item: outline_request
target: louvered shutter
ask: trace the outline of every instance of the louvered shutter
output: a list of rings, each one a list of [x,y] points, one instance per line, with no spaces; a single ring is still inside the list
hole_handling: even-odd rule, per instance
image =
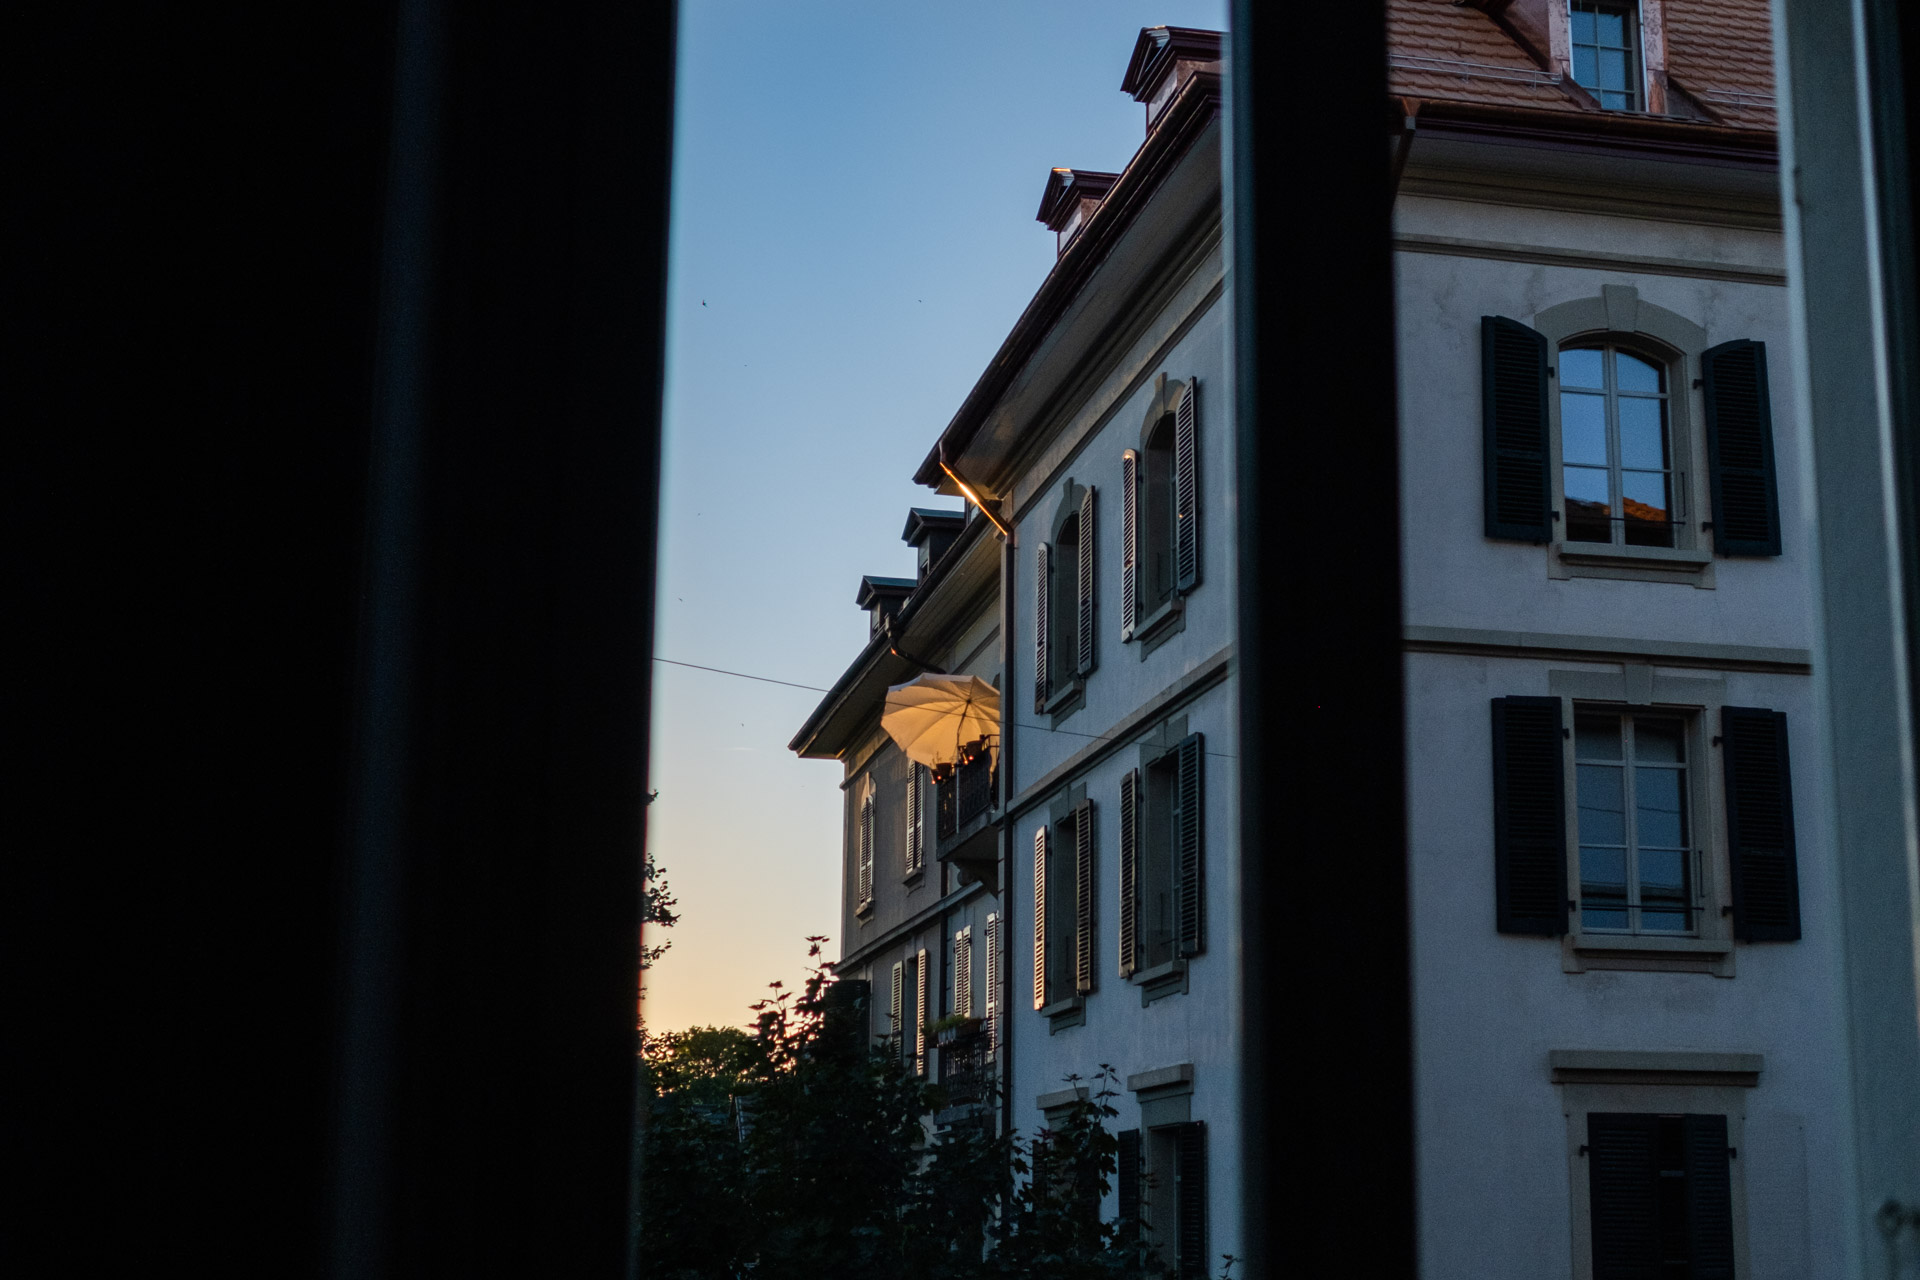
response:
[[[1723,707],[1721,728],[1734,929],[1736,937],[1744,941],[1793,941],[1802,938],[1801,930],[1786,714],[1759,708]]]
[[[906,1025],[904,1005],[905,995],[904,962],[897,962],[892,966],[891,981],[891,1002],[890,1013],[893,1036],[899,1044]]]
[[[1078,537],[1078,589],[1077,672],[1084,677],[1095,669],[1096,642],[1095,635],[1096,556],[1095,525],[1095,488],[1089,485],[1084,492],[1080,507]]]
[[[1037,547],[1036,562],[1034,693],[1036,712],[1044,712],[1050,692],[1049,652],[1050,626],[1051,549],[1049,544],[1043,542]]]
[[[1200,580],[1199,519],[1197,449],[1197,381],[1190,378],[1179,399],[1175,417],[1175,549],[1176,589],[1183,593],[1192,590]]]
[[[1547,365],[1548,349],[1545,337],[1527,326],[1503,316],[1482,317],[1485,536],[1544,544],[1552,539]]]
[[[1176,770],[1173,827],[1178,883],[1178,954],[1184,957],[1196,955],[1204,950],[1204,902],[1203,735],[1195,733],[1176,744]]]
[[[874,833],[874,802],[870,796],[861,804],[857,837],[857,907],[863,909],[873,901]]]
[[[1122,566],[1121,635],[1123,642],[1131,640],[1138,615],[1138,580],[1139,456],[1135,450],[1126,450],[1122,457]]]
[[[1075,989],[1078,994],[1090,993],[1094,989],[1095,975],[1094,945],[1095,908],[1094,828],[1093,807],[1090,801],[1079,805],[1075,812]]]
[[[1563,720],[1561,699],[1550,697],[1506,697],[1492,700],[1495,861],[1498,930],[1503,933],[1548,936],[1564,935],[1567,927],[1567,898]]]
[[[1118,960],[1120,977],[1129,977],[1136,971],[1138,959],[1137,925],[1138,907],[1138,803],[1140,778],[1138,769],[1129,771],[1122,779],[1120,796]]]
[[[1047,1002],[1047,853],[1048,831],[1044,825],[1036,830],[1034,838],[1033,911],[1033,1003],[1036,1010],[1044,1008]]]
[[[929,978],[928,952],[922,947],[916,954],[916,976],[914,1046],[914,1070],[917,1075],[923,1076],[927,1075],[926,1029],[929,1018]]]
[[[955,935],[954,950],[954,1014],[968,1019],[973,1016],[973,965],[971,927],[962,929]]]
[[[1651,1280],[1661,1274],[1658,1223],[1659,1169],[1657,1159],[1658,1117],[1643,1114],[1589,1113],[1587,1147],[1591,1233],[1594,1280]]]
[[[1209,1280],[1208,1235],[1208,1205],[1205,1125],[1201,1122],[1189,1122],[1175,1126],[1177,1223],[1176,1230],[1176,1271],[1181,1280]]]
[[[1719,1114],[1695,1114],[1682,1117],[1688,1237],[1691,1280],[1734,1280],[1734,1250],[1727,1117]]]
[[[907,818],[906,871],[910,875],[922,869],[924,854],[923,838],[922,765],[909,762],[908,767],[907,790]]]
[[[1130,1241],[1137,1232],[1141,1209],[1142,1155],[1142,1133],[1137,1128],[1119,1132],[1116,1173],[1118,1204],[1118,1221],[1123,1233],[1122,1242]]]
[[[1712,504],[1714,545],[1720,555],[1778,556],[1782,550],[1765,344],[1750,340],[1737,340],[1712,347],[1701,355]]]
[[[1002,1005],[1000,949],[1001,945],[999,917],[997,913],[988,913],[985,927],[985,943],[986,949],[984,981],[985,993],[985,1025],[988,1053],[995,1052],[999,1041],[999,1016]]]

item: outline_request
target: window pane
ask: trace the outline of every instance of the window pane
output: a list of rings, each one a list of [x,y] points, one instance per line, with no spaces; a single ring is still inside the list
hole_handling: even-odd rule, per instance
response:
[[[1665,404],[1664,400],[1623,397],[1617,400],[1622,467],[1661,470],[1667,465],[1667,449],[1665,423]],[[1568,461],[1576,461],[1569,453]]]
[[[1643,849],[1651,846],[1678,847],[1686,843],[1685,821],[1680,770],[1654,767],[1636,769],[1635,800],[1638,842]]]
[[[1637,760],[1644,762],[1680,763],[1684,761],[1684,738],[1682,725],[1676,721],[1636,718],[1634,722],[1635,755]]]
[[[1580,853],[1581,875],[1581,911],[1583,927],[1591,929],[1625,929],[1629,926],[1626,908],[1625,853],[1620,849],[1582,846]]]
[[[1608,462],[1606,442],[1605,395],[1580,392],[1563,392],[1561,399],[1563,459],[1566,463],[1605,466]]]
[[[1606,91],[1601,93],[1601,104],[1605,110],[1630,110],[1632,106],[1632,99],[1630,94],[1621,92]]]
[[[1578,830],[1581,843],[1625,844],[1623,780],[1621,767],[1583,764],[1577,766]]]
[[[1627,82],[1626,57],[1623,51],[1602,48],[1599,52],[1599,84],[1603,89],[1624,90],[1628,87]]]
[[[1603,45],[1607,45],[1619,48],[1625,46],[1625,28],[1624,15],[1618,12],[1601,12],[1595,15],[1598,42]]]
[[[1577,45],[1573,48],[1574,66],[1574,77],[1576,82],[1588,85],[1598,84],[1596,68],[1595,50],[1589,47]]]
[[[1621,742],[1621,721],[1615,716],[1580,715],[1576,717],[1576,759],[1581,760],[1618,760],[1622,759]]]
[[[1678,850],[1643,850],[1639,854],[1638,865],[1642,903],[1651,906],[1684,907],[1687,886],[1685,872],[1686,852]]]
[[[1596,31],[1594,14],[1589,10],[1577,8],[1571,15],[1572,42],[1592,44],[1595,40]]]
[[[1567,539],[1577,541],[1611,542],[1610,504],[1607,483],[1607,473],[1603,470],[1586,467],[1566,467],[1565,474]]]
[[[1629,545],[1670,546],[1672,542],[1666,474],[1657,472],[1624,472],[1622,476],[1625,540]]]
[[[1602,368],[1603,352],[1599,350],[1573,349],[1560,352],[1558,369],[1562,386],[1599,389],[1604,386]]]
[[[1659,392],[1663,390],[1663,372],[1660,367],[1634,356],[1622,352],[1616,354],[1616,376],[1618,388],[1623,391],[1642,392]]]

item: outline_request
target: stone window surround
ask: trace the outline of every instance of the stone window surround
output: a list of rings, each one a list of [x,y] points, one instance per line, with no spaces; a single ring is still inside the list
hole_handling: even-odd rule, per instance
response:
[[[1139,502],[1146,485],[1145,468],[1149,437],[1163,420],[1174,415],[1188,382],[1170,379],[1164,371],[1155,375],[1153,396],[1143,416],[1138,436],[1136,486],[1139,491],[1133,495],[1122,495],[1123,501],[1138,501],[1136,521],[1136,557],[1144,543],[1144,502]],[[1176,587],[1171,588],[1166,599],[1151,610],[1140,615],[1127,638],[1127,643],[1137,643],[1136,656],[1142,661],[1171,637],[1185,630],[1185,595]],[[1136,561],[1136,573],[1144,580],[1144,574]],[[1170,556],[1168,573],[1174,573]],[[1169,495],[1170,511],[1174,498]],[[1166,532],[1171,539],[1171,524]]]
[[[1700,357],[1709,345],[1708,331],[1684,316],[1640,299],[1636,285],[1606,284],[1598,296],[1574,299],[1542,310],[1533,317],[1533,326],[1549,343],[1549,440],[1550,490],[1557,528],[1546,559],[1550,579],[1603,578],[1682,583],[1709,590],[1715,585],[1711,540],[1700,526],[1708,511]],[[1669,429],[1675,502],[1680,520],[1673,548],[1621,546],[1566,541],[1563,536],[1565,499],[1558,371],[1561,346],[1579,339],[1610,340],[1664,363],[1669,375]]]
[[[1594,1112],[1726,1115],[1731,1155],[1729,1165],[1736,1276],[1750,1276],[1746,1191],[1742,1156],[1747,1091],[1756,1087],[1764,1068],[1763,1054],[1750,1053],[1668,1051],[1554,1050],[1547,1055],[1551,1083],[1560,1089],[1566,1125],[1573,1280],[1593,1280],[1589,1169],[1586,1153],[1588,1114]]]

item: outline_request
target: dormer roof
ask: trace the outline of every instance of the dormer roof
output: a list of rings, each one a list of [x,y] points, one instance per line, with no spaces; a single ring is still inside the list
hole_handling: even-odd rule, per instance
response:
[[[1103,199],[1118,178],[1117,173],[1055,168],[1050,170],[1036,219],[1046,224],[1051,231],[1059,232],[1065,228],[1083,200],[1096,202]]]
[[[855,603],[861,608],[868,609],[883,603],[897,603],[912,594],[917,584],[916,579],[863,575]]]
[[[1130,94],[1138,101],[1147,102],[1152,98],[1179,61],[1216,62],[1221,58],[1222,32],[1169,26],[1143,27],[1138,37],[1120,89]]]
[[[911,508],[901,538],[910,545],[917,547],[935,533],[959,534],[965,523],[965,511],[922,508]]]

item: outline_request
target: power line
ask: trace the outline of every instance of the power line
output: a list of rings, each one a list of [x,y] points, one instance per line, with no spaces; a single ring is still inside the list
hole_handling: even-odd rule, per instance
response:
[[[830,693],[830,689],[725,669],[656,657],[652,661],[671,665],[815,692]],[[1009,727],[1041,732],[1055,733],[1103,741],[1115,741],[1134,736],[1091,733],[1021,722],[1009,722]],[[1204,754],[1220,758],[1238,758],[1234,753],[1208,751]]]

